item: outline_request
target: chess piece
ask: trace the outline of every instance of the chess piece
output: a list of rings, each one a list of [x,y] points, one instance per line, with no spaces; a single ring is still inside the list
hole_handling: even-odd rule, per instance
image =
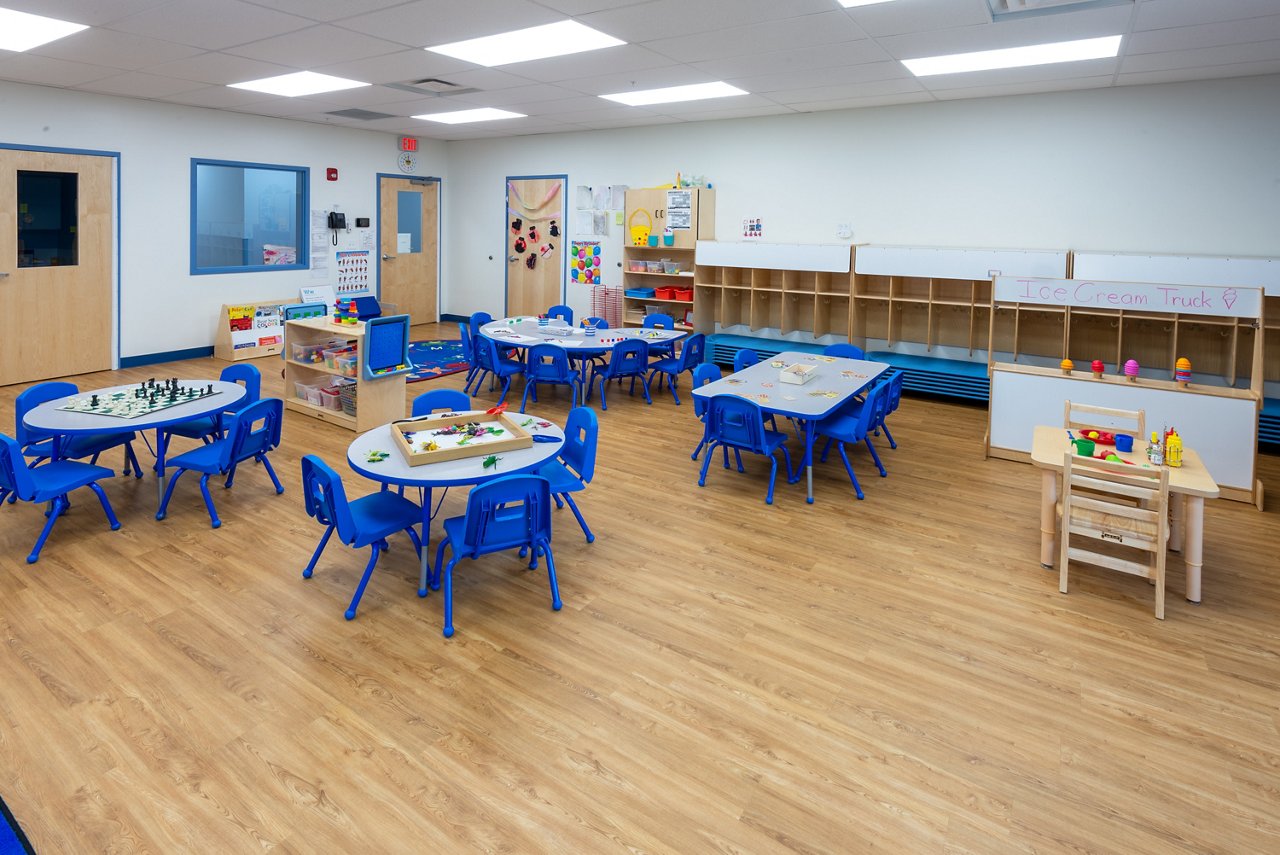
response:
[[[213,384],[209,382],[206,392],[206,394],[211,395],[213,394]]]
[[[90,402],[91,406],[96,407],[99,405],[99,400],[97,394],[93,394]]]

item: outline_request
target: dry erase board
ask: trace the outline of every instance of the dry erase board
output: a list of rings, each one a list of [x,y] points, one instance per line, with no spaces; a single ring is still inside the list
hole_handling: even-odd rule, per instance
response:
[[[364,378],[370,380],[411,371],[412,367],[408,354],[410,330],[409,315],[395,315],[386,317],[372,318],[365,322],[364,349]]]
[[[1137,282],[1154,282],[1190,285],[1245,286],[1263,288],[1267,296],[1280,296],[1280,259],[1261,257],[1228,257],[1160,255],[1126,253],[1074,252],[1073,257],[1073,277],[1078,278],[1103,279]]]

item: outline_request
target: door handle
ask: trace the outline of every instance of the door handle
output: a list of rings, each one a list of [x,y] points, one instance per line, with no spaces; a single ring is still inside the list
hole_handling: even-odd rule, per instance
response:
[[[509,263],[513,263],[519,260],[519,256],[517,256],[512,255],[508,257],[508,261]]]
[[[390,255],[383,253],[382,256],[382,260],[395,260],[396,256]]]
[[[0,271],[0,278],[5,278],[9,277],[10,273],[6,271]]]

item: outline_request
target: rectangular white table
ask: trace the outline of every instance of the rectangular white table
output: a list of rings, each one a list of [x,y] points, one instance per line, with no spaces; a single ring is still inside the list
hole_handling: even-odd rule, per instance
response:
[[[806,470],[808,504],[813,502],[812,462],[817,422],[833,413],[868,387],[891,367],[887,363],[792,351],[784,352],[694,390],[693,395],[708,400],[716,395],[730,394],[756,401],[764,412],[796,419],[804,426],[804,446],[803,464]],[[814,372],[810,380],[802,385],[784,384],[779,376],[782,368],[794,364],[812,365]]]

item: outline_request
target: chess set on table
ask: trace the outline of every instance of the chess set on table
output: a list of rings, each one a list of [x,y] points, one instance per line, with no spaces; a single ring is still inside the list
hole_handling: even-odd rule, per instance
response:
[[[158,382],[153,377],[134,388],[112,392],[108,395],[95,394],[70,399],[68,403],[57,409],[127,419],[140,417],[165,409],[203,399],[221,393],[210,383],[205,386],[193,385],[182,385],[175,377]]]

